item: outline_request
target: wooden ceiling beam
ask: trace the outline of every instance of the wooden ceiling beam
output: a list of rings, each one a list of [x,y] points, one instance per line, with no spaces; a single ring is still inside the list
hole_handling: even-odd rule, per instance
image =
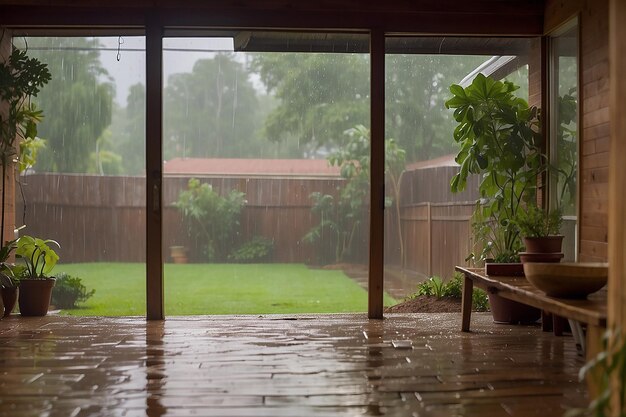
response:
[[[249,0],[217,2],[207,1],[196,1],[174,2],[169,0],[132,2],[110,1],[105,3],[96,1],[66,2],[31,1],[23,2],[0,0],[0,25],[9,27],[72,26],[144,26],[148,15],[158,15],[166,27],[241,27],[291,29],[303,28],[356,30],[376,27],[387,32],[432,34],[530,36],[541,35],[543,30],[543,10],[537,1],[515,2],[493,0],[473,2],[442,0],[438,2],[412,2],[396,0],[385,2],[347,0],[306,2],[298,1],[255,1]]]

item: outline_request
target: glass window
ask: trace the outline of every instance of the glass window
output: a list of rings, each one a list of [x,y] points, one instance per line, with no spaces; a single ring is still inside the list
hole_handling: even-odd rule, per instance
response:
[[[550,107],[551,111],[550,136],[550,157],[552,165],[556,168],[552,172],[550,180],[550,204],[554,207],[560,207],[563,211],[564,218],[562,232],[565,237],[563,247],[566,260],[576,260],[578,199],[578,162],[579,156],[578,129],[578,25],[575,19],[559,32],[550,38]]]
[[[385,255],[385,290],[399,300],[415,292],[418,284],[429,277],[438,276],[445,282],[453,277],[455,265],[464,265],[469,254],[477,249],[473,244],[479,241],[471,227],[471,217],[480,196],[478,175],[471,176],[463,192],[451,193],[451,178],[460,171],[455,159],[460,147],[454,138],[454,132],[458,124],[453,117],[453,111],[445,108],[445,102],[451,98],[450,85],[455,84],[468,87],[478,74],[512,82],[518,86],[515,95],[526,100],[537,93],[529,83],[529,73],[539,69],[530,67],[533,39],[492,38],[412,37],[389,36],[386,41],[386,168]]]
[[[24,226],[20,234],[55,240],[61,245],[56,251],[61,259],[52,272],[57,279],[53,292],[52,305],[64,314],[116,316],[146,315],[145,254],[145,38],[141,36],[73,37],[15,37],[14,42],[17,47],[27,49],[27,54],[46,64],[51,74],[51,80],[32,101],[43,111],[43,119],[38,127],[39,145],[35,164],[20,174],[18,184],[16,226]],[[68,277],[80,278],[80,285]]]
[[[166,37],[163,44],[164,72],[164,234],[166,258],[165,273],[165,306],[167,315],[297,313],[367,311],[369,156],[369,125],[370,113],[368,35],[358,34],[259,32],[235,30],[214,32],[205,37]]]

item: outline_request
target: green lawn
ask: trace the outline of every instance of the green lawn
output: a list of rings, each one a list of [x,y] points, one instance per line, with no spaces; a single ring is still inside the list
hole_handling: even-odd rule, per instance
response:
[[[301,264],[166,264],[165,269],[165,315],[304,313],[360,312],[367,311],[367,292],[341,271],[313,269]],[[54,272],[65,272],[80,277],[88,289],[96,288],[96,294],[76,310],[65,310],[63,314],[112,316],[127,315],[145,315],[145,265],[133,263],[85,263],[57,265]],[[385,294],[385,305],[392,305],[396,300]]]

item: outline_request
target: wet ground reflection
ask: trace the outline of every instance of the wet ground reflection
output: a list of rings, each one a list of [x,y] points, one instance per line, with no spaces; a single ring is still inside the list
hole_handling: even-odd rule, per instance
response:
[[[558,338],[533,327],[494,326],[489,316],[476,315],[473,333],[461,333],[458,314],[426,314],[411,316],[394,316],[381,321],[368,321],[364,315],[334,315],[299,317],[292,321],[280,316],[200,317],[173,318],[163,322],[146,322],[141,318],[124,319],[49,317],[31,320],[14,318],[0,322],[0,416],[62,416],[153,417],[199,415],[204,416],[301,416],[522,415],[561,416],[565,406],[584,404],[585,387],[575,377],[582,362],[570,337]]]

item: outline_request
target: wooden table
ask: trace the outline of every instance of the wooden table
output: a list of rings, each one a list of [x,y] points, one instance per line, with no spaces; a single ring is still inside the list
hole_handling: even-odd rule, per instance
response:
[[[492,294],[497,294],[501,297],[526,304],[568,319],[587,324],[585,353],[588,360],[595,357],[602,347],[602,336],[607,323],[607,293],[605,289],[591,295],[586,299],[562,299],[547,296],[527,281],[525,277],[490,276],[486,275],[483,268],[468,268],[456,266],[455,270],[464,274],[462,301],[462,320],[461,331],[469,332],[472,307],[472,295],[474,284]]]

